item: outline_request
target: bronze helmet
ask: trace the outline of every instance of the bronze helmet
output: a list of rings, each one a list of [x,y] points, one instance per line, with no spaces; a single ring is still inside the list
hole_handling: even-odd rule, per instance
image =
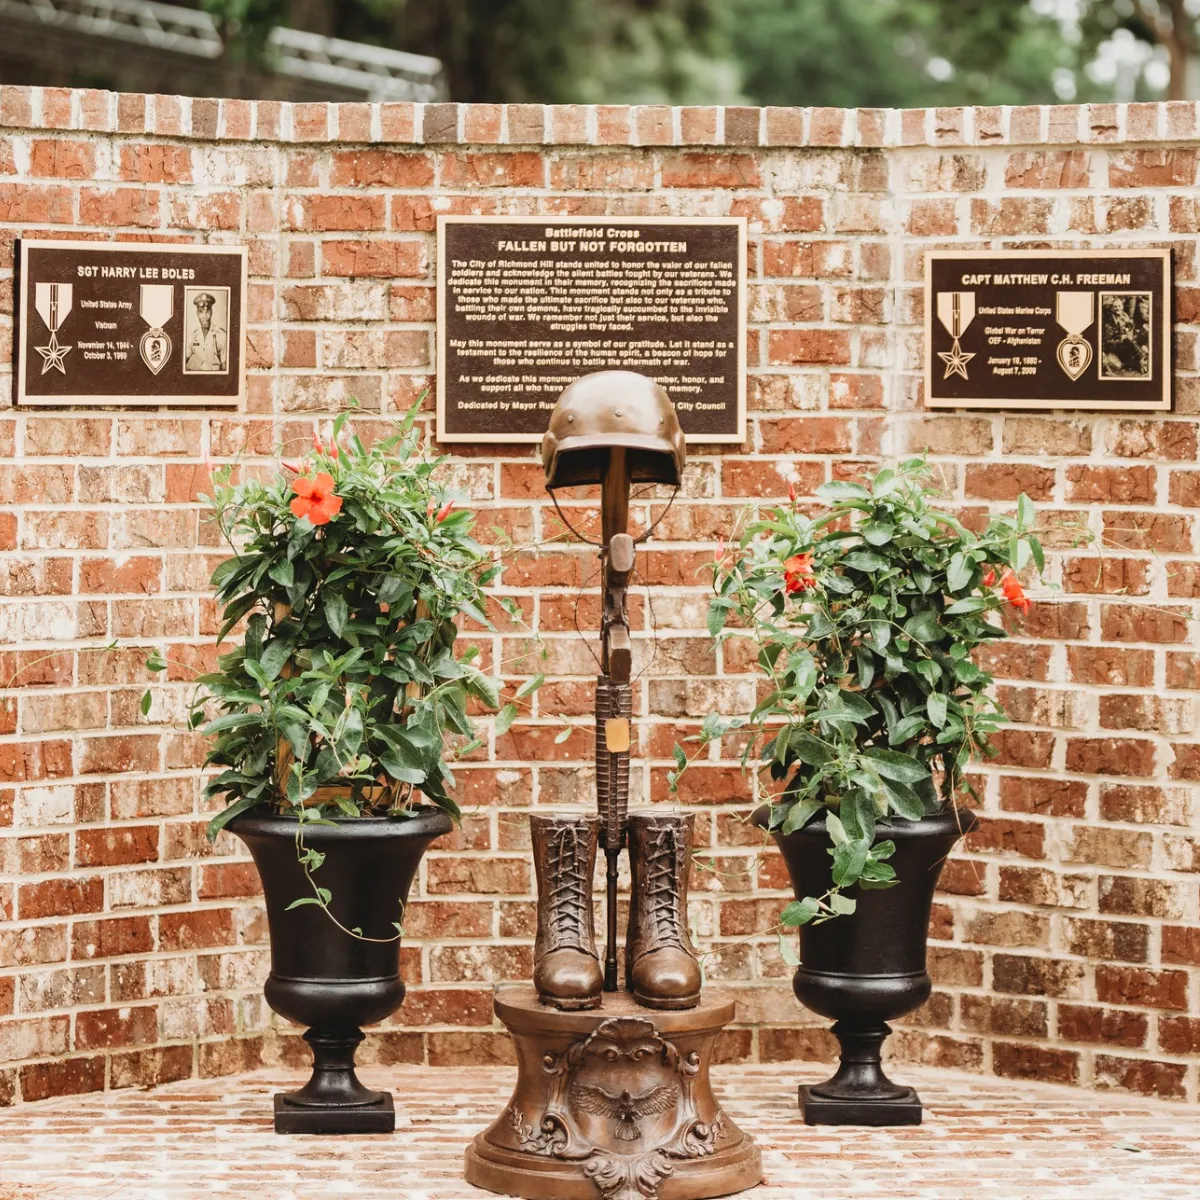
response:
[[[602,483],[610,447],[626,447],[631,482],[680,484],[686,456],[684,438],[673,404],[664,389],[648,377],[632,371],[612,370],[585,375],[565,388],[555,407],[540,448],[548,488]]]

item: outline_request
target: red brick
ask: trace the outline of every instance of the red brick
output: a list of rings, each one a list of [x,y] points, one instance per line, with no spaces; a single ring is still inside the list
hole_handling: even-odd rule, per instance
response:
[[[1104,1004],[1139,1004],[1148,1008],[1167,1008],[1182,1012],[1188,1012],[1188,973],[1184,971],[1153,971],[1146,967],[1128,967],[1100,964],[1096,969],[1096,998]]]
[[[339,151],[333,154],[330,183],[336,187],[426,188],[434,182],[433,158],[426,154],[403,153],[384,149]]]
[[[1126,1059],[1108,1055],[1097,1055],[1094,1064],[1096,1087],[1101,1088],[1116,1088],[1165,1099],[1186,1099],[1186,1068],[1184,1064],[1160,1062],[1142,1059]]]
[[[1073,1051],[1056,1049],[1043,1046],[1016,1043],[996,1042],[992,1048],[994,1073],[1002,1077],[1020,1079],[1034,1079],[1042,1082],[1075,1083],[1079,1080],[1079,1054]]]

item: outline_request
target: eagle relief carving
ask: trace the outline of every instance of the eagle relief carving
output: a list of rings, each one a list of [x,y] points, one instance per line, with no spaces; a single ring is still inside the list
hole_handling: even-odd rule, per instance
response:
[[[614,1122],[613,1135],[617,1140],[630,1142],[640,1140],[642,1135],[637,1122],[643,1116],[661,1114],[675,1106],[679,1089],[663,1085],[652,1087],[636,1096],[624,1089],[617,1096],[600,1086],[585,1084],[577,1080],[571,1086],[569,1095],[573,1106],[585,1112],[610,1118]]]
[[[713,1154],[717,1141],[727,1134],[719,1109],[709,1121],[700,1119],[693,1090],[700,1063],[697,1053],[683,1054],[645,1018],[613,1017],[559,1054],[547,1054],[542,1065],[551,1086],[544,1110],[527,1120],[513,1110],[511,1124],[524,1151],[580,1162],[585,1176],[593,1182],[602,1200],[657,1200],[660,1183],[674,1172],[674,1162]]]

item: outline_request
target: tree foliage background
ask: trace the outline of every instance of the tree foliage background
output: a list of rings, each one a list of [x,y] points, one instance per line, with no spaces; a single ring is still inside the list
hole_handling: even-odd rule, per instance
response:
[[[1200,0],[197,0],[219,20],[233,55],[260,58],[271,26],[278,24],[435,56],[444,63],[451,98],[462,101],[737,103],[856,106],[909,106],[1194,97],[1196,52],[1200,44]]]

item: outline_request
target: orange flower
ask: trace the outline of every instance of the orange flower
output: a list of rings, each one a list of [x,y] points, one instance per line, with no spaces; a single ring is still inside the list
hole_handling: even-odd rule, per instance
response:
[[[994,569],[989,566],[983,576],[981,581],[981,585],[986,588],[992,587],[996,581],[996,577]]]
[[[320,472],[314,478],[300,477],[294,480],[292,485],[295,496],[290,504],[291,510],[298,519],[306,518],[315,526],[327,524],[341,509],[343,500],[333,492],[334,480],[328,473]]]
[[[297,461],[289,460],[281,460],[282,466],[289,471],[299,474],[302,469]]]
[[[313,442],[314,448],[319,454],[324,452],[324,447],[320,439],[317,428],[314,425],[313,436]]]
[[[790,557],[784,564],[784,573],[785,589],[787,593],[794,594],[817,586],[817,582],[812,569],[812,554],[807,552]]]
[[[1005,597],[1011,606],[1023,614],[1028,612],[1031,606],[1031,601],[1025,596],[1021,583],[1013,569],[1006,569],[1003,573],[1001,579],[1001,588]]]
[[[793,505],[796,502],[798,493],[794,482],[789,484],[788,494],[789,500]]]
[[[435,519],[435,523],[441,523],[450,513],[454,507],[454,503],[452,500],[445,503],[438,512]]]

